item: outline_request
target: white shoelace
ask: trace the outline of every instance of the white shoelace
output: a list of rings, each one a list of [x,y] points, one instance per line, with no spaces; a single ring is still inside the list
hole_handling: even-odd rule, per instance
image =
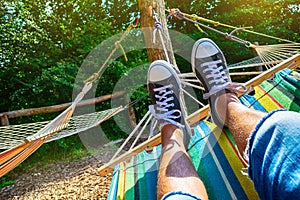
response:
[[[154,107],[154,105],[150,105],[149,108],[150,111],[156,120],[164,120],[165,122],[161,124],[160,123],[160,128],[164,125],[168,124],[172,124],[178,127],[183,127],[183,125],[176,121],[174,120],[181,117],[181,111],[177,109],[173,109],[169,111],[168,110],[169,107],[174,107],[174,103],[170,103],[170,101],[174,101],[174,97],[169,97],[168,99],[167,95],[175,93],[170,89],[174,86],[171,84],[157,88],[154,89],[155,94],[155,98],[159,99],[156,101],[157,107],[156,106],[157,111],[160,111],[160,113],[157,113]],[[153,136],[153,132],[155,127],[153,127],[155,123],[151,122],[150,136]],[[174,115],[174,113],[178,113],[178,115]],[[166,90],[169,89],[168,91]]]
[[[202,71],[205,73],[210,71],[210,74],[205,76],[208,79],[212,78],[213,79],[208,82],[208,84],[213,85],[215,85],[215,87],[213,86],[209,92],[204,94],[202,98],[207,99],[212,95],[213,95],[222,90],[226,89],[236,93],[245,93],[247,90],[246,86],[242,84],[238,83],[228,82],[225,71],[222,71],[223,67],[224,66],[219,66],[217,65],[223,62],[221,60],[218,60],[214,61],[206,62],[200,65],[200,67],[208,67]],[[242,87],[241,89],[239,88]]]

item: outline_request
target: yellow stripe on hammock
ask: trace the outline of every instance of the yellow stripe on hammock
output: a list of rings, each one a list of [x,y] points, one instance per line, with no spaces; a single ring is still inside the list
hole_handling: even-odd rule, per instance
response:
[[[134,199],[134,194],[135,196],[134,189],[135,183],[134,176],[135,178],[134,169],[134,159],[136,159],[136,157],[134,156],[127,161],[125,161],[126,163],[126,177],[127,177],[125,181],[125,191],[126,191],[125,195],[125,199]]]
[[[249,199],[259,199],[259,198],[250,179],[245,175],[243,175],[241,171],[245,166],[241,160],[240,159],[237,151],[226,135],[228,133],[222,132],[221,134],[217,134],[213,131],[214,134],[217,139],[218,137],[218,143],[230,165],[235,175],[240,183],[240,184],[248,198]],[[211,130],[214,130],[218,127],[214,124],[206,122],[208,126],[209,126]]]
[[[120,166],[118,186],[117,199],[120,200],[124,200],[125,188],[125,180],[126,176],[125,171],[125,164],[126,163],[122,162],[121,161]]]
[[[272,99],[270,97],[261,87],[255,87],[255,94],[254,96],[258,101],[266,110],[268,112],[270,112],[274,110],[282,108],[283,107],[279,105],[278,102],[276,102]]]

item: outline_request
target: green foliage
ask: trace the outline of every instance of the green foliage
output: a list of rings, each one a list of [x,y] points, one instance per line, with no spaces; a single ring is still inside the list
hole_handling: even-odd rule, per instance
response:
[[[0,103],[0,112],[51,105],[72,101],[73,87],[81,87],[74,84],[78,70],[90,51],[106,39],[123,30],[134,16],[138,16],[138,10],[137,1],[129,0],[124,1],[60,0],[20,0],[0,1],[0,78],[2,85],[0,92],[2,99]],[[260,32],[290,40],[299,42],[299,26],[300,16],[299,4],[297,0],[278,1],[268,0],[264,1],[246,0],[226,0],[222,1],[196,0],[170,1],[166,0],[166,8],[179,8],[181,11],[239,27],[245,27],[252,26],[254,31]],[[69,138],[43,145],[40,149],[19,167],[17,169],[32,167],[32,163],[41,166],[50,161],[80,158],[87,153],[77,135]],[[211,37],[224,51],[229,63],[234,63],[252,57],[254,53],[240,44],[233,42],[218,34],[204,29],[208,34],[202,33],[190,23],[171,18],[167,21],[169,28],[176,30],[191,37],[196,40],[202,37]],[[122,56],[111,63],[99,81],[96,96],[106,95],[112,93],[115,85],[121,77],[128,75],[132,69],[148,62],[146,50],[133,50],[126,55],[130,61],[126,62]],[[110,139],[116,139],[127,135],[119,129],[113,120],[108,120],[102,127]],[[278,41],[247,33],[238,32],[237,36],[249,41],[264,44],[278,43]],[[49,114],[11,120],[12,124],[53,119],[58,113]],[[134,109],[138,121],[147,110],[147,106],[150,102],[149,97],[146,97],[135,105]],[[144,85],[137,88],[125,88],[128,92],[133,91],[131,96],[126,97],[133,101],[137,100],[147,93]],[[183,73],[189,71],[189,62],[177,56],[177,63]],[[110,102],[105,102],[97,105],[96,110],[103,110],[111,107]],[[0,187],[11,183],[11,176],[7,175],[1,179]],[[225,32],[231,32],[232,29],[209,25]],[[142,67],[140,77],[136,77],[135,82],[145,78]],[[99,66],[93,66],[96,73]],[[111,49],[104,49],[102,53],[107,51]],[[130,85],[135,86],[134,80]]]
[[[120,30],[111,28],[111,24],[101,5],[101,2],[97,2],[89,0],[77,1],[76,2],[67,0],[60,1],[52,0],[48,1],[30,0],[15,1],[0,1],[0,77],[2,85],[0,92],[2,99],[0,103],[0,112],[36,107],[53,105],[72,101],[72,94],[75,78],[79,68],[87,55],[92,49],[104,40]],[[47,144],[45,144],[40,148],[28,159],[16,168],[14,171],[23,170],[33,167],[42,167],[47,163],[59,160],[72,160],[77,159],[87,154],[87,153],[78,136],[74,136]],[[10,121],[11,124],[18,124],[26,122],[34,122],[52,119],[59,113],[18,118]],[[12,177],[8,174],[2,178],[1,183],[2,186],[9,184]]]
[[[0,77],[4,86],[0,88],[3,99],[0,104],[0,110],[3,111],[57,104],[60,103],[70,101],[74,82],[77,72],[83,60],[90,51],[104,39],[110,36],[113,32],[110,27],[110,23],[103,11],[101,4],[90,0],[73,2],[67,0],[63,1],[24,1],[14,1],[1,3],[2,9],[0,14],[1,26],[1,34],[0,38],[1,50],[0,64],[1,70]]]
[[[0,182],[0,188],[10,185],[13,185],[15,182],[12,180],[7,178],[7,176],[3,176],[5,177],[1,177]]]

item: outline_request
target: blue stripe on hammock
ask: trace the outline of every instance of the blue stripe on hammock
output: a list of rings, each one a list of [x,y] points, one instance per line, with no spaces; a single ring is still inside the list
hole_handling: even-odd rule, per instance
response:
[[[214,195],[217,199],[223,198],[224,199],[232,199],[232,197],[229,192],[229,190],[226,186],[225,181],[224,181],[213,157],[213,154],[215,154],[215,152],[211,152],[212,149],[208,147],[212,147],[214,149],[217,144],[215,138],[211,132],[211,129],[203,122],[202,122],[198,125],[205,133],[209,133],[209,137],[208,135],[206,142],[207,141],[204,148],[204,152],[210,152],[205,156],[201,158],[201,164],[203,165],[207,173],[208,179],[210,181]],[[201,157],[197,158],[195,159],[200,159],[200,158]],[[226,167],[225,171],[228,170]],[[230,184],[229,187],[231,187]]]
[[[130,162],[126,162],[126,176],[129,176],[130,178],[134,178],[135,185],[134,188],[126,188],[125,198],[133,198],[132,193],[134,190],[134,199],[144,199],[155,200],[156,198],[157,175],[158,175],[159,162],[161,149],[161,145],[155,147],[151,153],[148,153],[144,151],[132,157]],[[117,165],[114,170],[112,177],[112,182],[110,186],[110,191],[109,195],[107,199],[110,200],[115,200],[117,197],[118,186],[119,170],[119,165]],[[128,172],[129,168],[134,168],[134,174]]]
[[[245,94],[239,98],[242,104],[243,104],[248,107],[250,107],[256,110],[261,110],[259,111],[267,112],[267,111],[259,102],[255,97],[247,94]]]
[[[225,199],[230,198],[230,195],[226,195],[228,191],[224,183],[212,157],[209,150],[206,145],[208,137],[204,136],[209,136],[211,131],[207,126],[205,128],[205,122],[200,122],[200,124],[195,127],[195,134],[192,138],[192,142],[191,147],[189,150],[191,156],[195,167],[206,187],[207,192],[211,200],[212,199],[217,199],[221,197]],[[217,183],[221,183],[219,187],[213,187]],[[205,139],[202,138],[205,137]]]
[[[241,184],[237,178],[231,166],[226,157],[219,144],[215,142],[217,141],[215,136],[214,134],[210,134],[209,138],[209,142],[212,144],[216,143],[214,144],[213,150],[215,154],[217,157],[217,161],[221,164],[221,168],[226,172],[226,177],[237,199],[248,199],[242,187],[241,188]],[[228,199],[232,199],[231,197]]]
[[[112,181],[110,186],[110,190],[107,200],[115,200],[117,196],[118,183],[119,173],[119,165],[116,165],[114,169],[114,171],[112,175]]]
[[[239,199],[247,199],[247,197],[237,178],[232,169],[216,139],[215,135],[211,133],[211,129],[206,123],[202,121],[195,128],[195,136],[191,138],[189,152],[193,158],[193,162],[197,170],[206,186],[207,191],[209,195],[210,199],[231,199],[236,197]],[[224,181],[216,163],[217,162],[226,177],[227,187]],[[213,153],[207,153],[211,151],[206,144],[205,146],[207,139],[213,148]],[[199,132],[202,131],[205,135],[209,135],[206,140],[203,140],[203,135]],[[214,160],[214,156],[218,160],[216,161]],[[231,194],[229,193],[231,189]]]
[[[157,196],[156,198],[157,179],[159,166],[159,160],[158,156],[160,156],[160,153],[161,149],[159,144],[159,147],[154,147],[152,151],[153,152],[146,153],[148,152],[144,151],[141,153],[144,154],[145,162],[145,167],[147,184],[148,198],[148,200],[156,200]],[[159,154],[156,153],[159,152]]]
[[[139,153],[138,155],[137,153],[137,163],[140,163],[137,166],[137,175],[138,179],[136,183],[138,186],[137,194],[139,198],[137,199],[143,199],[143,197],[148,195],[147,188],[147,182],[145,173],[146,173],[144,166],[144,155],[143,153]]]
[[[135,190],[135,198],[138,199],[143,199],[156,200],[156,195],[157,179],[159,164],[159,158],[161,149],[160,145],[151,150],[153,151],[148,153],[144,151],[136,155],[138,164],[136,166],[135,176],[137,177],[136,184],[139,188]]]

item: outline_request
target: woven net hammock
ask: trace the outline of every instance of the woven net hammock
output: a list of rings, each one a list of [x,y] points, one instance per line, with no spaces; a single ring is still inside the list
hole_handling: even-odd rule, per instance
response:
[[[76,134],[82,132],[98,125],[109,117],[116,113],[120,108],[115,108],[93,113],[81,115],[72,117],[69,122],[67,128],[50,137],[46,142],[50,142],[56,140]],[[23,142],[26,138],[31,137],[48,124],[51,121],[45,121],[41,122],[31,123],[16,125],[12,125],[0,127],[0,149],[9,149]]]
[[[266,64],[265,65],[267,68],[268,69],[282,61],[289,58],[294,55],[300,52],[300,44],[298,43],[288,43],[286,44],[267,45],[261,46],[255,46],[253,47],[256,51],[262,62]]]

